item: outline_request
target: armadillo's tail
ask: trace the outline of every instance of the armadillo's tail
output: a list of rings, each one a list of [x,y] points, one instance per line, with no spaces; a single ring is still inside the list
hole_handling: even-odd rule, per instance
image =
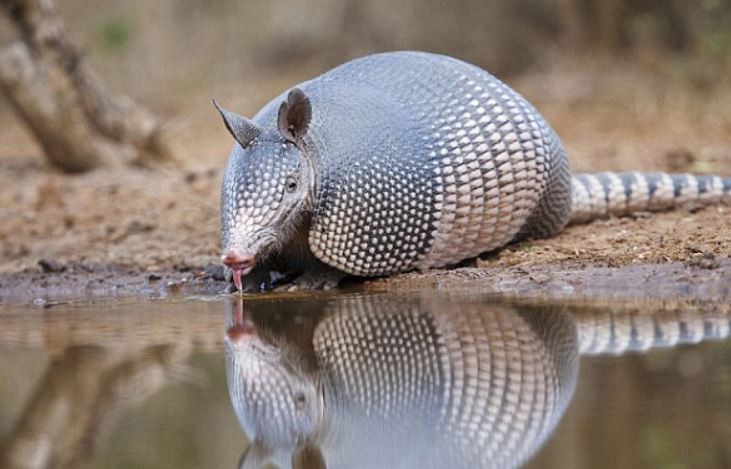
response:
[[[576,316],[580,351],[581,355],[612,354],[620,354],[632,351],[644,351],[651,348],[670,347],[680,344],[698,343],[709,340],[723,340],[729,337],[731,330],[731,309],[720,309],[709,311],[683,309],[669,310],[651,314],[640,310],[631,311],[620,309],[607,311],[597,314],[584,314]]]
[[[731,178],[723,178],[716,176],[696,176],[689,174],[646,173],[634,172],[618,173],[604,172],[595,174],[579,174],[572,177],[572,207],[570,223],[586,222],[611,215],[620,216],[642,211],[659,211],[676,207],[692,202],[707,205],[723,202],[731,204]]]

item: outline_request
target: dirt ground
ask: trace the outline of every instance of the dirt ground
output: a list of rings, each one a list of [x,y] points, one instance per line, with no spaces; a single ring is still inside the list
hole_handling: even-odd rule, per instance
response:
[[[32,138],[10,112],[0,115],[0,300],[15,298],[42,298],[63,294],[110,293],[112,287],[129,294],[167,291],[185,283],[203,286],[207,292],[222,288],[218,269],[218,197],[223,167],[232,142],[205,100],[196,100],[178,140],[184,159],[180,170],[153,171],[139,168],[111,168],[80,175],[65,175],[48,167]],[[731,175],[731,93],[721,87],[713,89],[696,86],[681,71],[667,76],[611,69],[598,72],[590,67],[578,66],[558,72],[529,75],[509,82],[537,106],[562,137],[575,171],[625,170],[630,169]],[[705,208],[689,207],[665,213],[595,221],[587,225],[570,227],[553,239],[528,241],[515,244],[475,262],[480,272],[513,272],[518,276],[549,275],[551,271],[591,271],[642,266],[653,269],[692,269],[702,282],[705,274],[709,282],[731,283],[731,206],[716,206]],[[448,275],[471,276],[463,271],[417,274],[426,279]],[[236,109],[249,115],[256,109]]]

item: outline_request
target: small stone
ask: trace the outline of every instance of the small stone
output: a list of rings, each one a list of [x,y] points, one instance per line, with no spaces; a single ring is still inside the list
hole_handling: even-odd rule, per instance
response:
[[[141,233],[149,232],[155,230],[157,227],[155,223],[150,221],[136,219],[128,223],[126,229],[126,235]]]
[[[57,261],[53,260],[45,259],[39,259],[38,264],[44,273],[58,273],[62,272],[66,270],[66,266]]]
[[[710,253],[705,253],[701,256],[695,256],[685,262],[687,267],[704,269],[711,270],[716,269],[720,267],[720,263],[716,259],[714,255]]]
[[[672,149],[666,152],[665,159],[666,166],[668,171],[679,173],[688,171],[696,160],[695,154],[687,148],[681,147]]]
[[[540,284],[544,284],[550,281],[551,277],[548,275],[544,273],[535,273],[529,276],[529,278],[533,281]]]

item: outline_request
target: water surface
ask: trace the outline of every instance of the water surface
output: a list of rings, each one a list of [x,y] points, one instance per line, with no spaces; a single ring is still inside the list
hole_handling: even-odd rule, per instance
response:
[[[552,304],[499,302],[478,294],[339,295],[239,300],[233,297],[67,304],[46,308],[3,306],[0,315],[0,467],[185,468],[212,467],[235,468],[243,452],[252,466],[272,460],[282,465],[344,467],[622,467],[723,468],[731,461],[731,344],[727,339],[730,323],[728,308],[656,303]]]

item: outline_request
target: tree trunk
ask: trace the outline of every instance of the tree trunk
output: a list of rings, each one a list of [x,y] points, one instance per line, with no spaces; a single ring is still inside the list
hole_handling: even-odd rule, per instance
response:
[[[81,51],[68,34],[51,0],[0,0],[0,7],[19,30],[20,40],[0,51],[0,86],[20,116],[38,140],[51,163],[67,171],[78,172],[101,166],[128,164],[154,165],[174,161],[174,156],[167,127],[147,110],[124,96],[109,93],[87,64]]]

